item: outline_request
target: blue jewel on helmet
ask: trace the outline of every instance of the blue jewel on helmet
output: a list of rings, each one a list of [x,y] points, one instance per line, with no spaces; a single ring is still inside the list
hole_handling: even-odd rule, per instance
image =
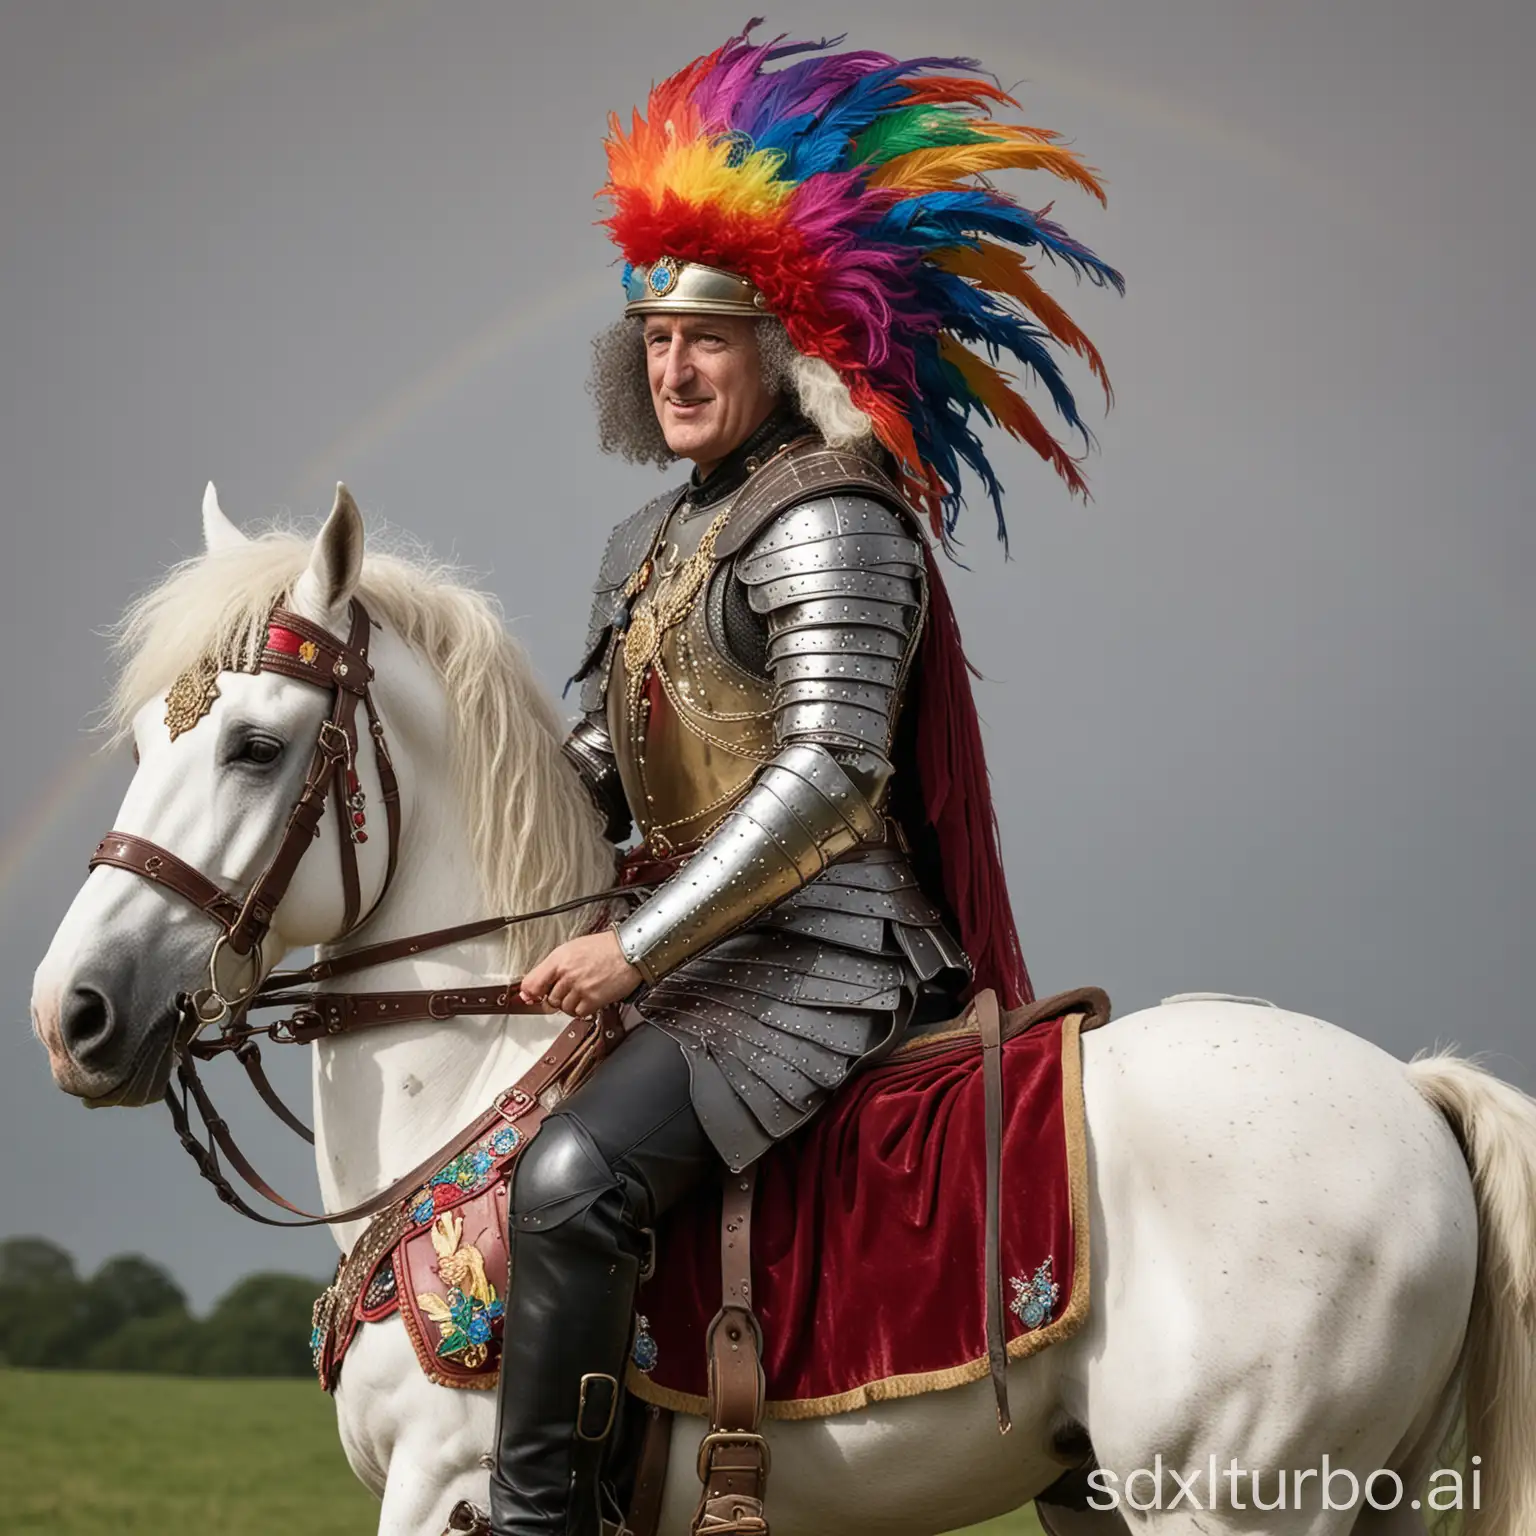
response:
[[[677,284],[680,274],[680,264],[676,259],[668,255],[663,255],[651,267],[646,279],[647,286],[655,297],[662,297],[671,292]]]

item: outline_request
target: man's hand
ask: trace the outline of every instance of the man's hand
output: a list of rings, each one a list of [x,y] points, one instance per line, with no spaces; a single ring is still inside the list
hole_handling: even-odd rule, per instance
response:
[[[523,1000],[530,1003],[543,1001],[559,1011],[574,1017],[590,1016],[603,1007],[627,997],[642,981],[641,974],[624,956],[612,930],[571,940],[555,948],[523,977],[520,989]]]

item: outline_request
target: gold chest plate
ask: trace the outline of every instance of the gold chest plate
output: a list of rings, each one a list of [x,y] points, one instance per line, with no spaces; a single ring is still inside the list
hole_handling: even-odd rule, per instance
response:
[[[651,554],[630,579],[631,614],[609,671],[607,706],[609,730],[629,807],[641,832],[658,854],[692,844],[708,834],[750,784],[760,766],[774,755],[771,681],[741,668],[717,641],[707,614],[711,581],[718,569],[713,544],[731,509],[729,501],[715,511],[679,509],[664,524]]]

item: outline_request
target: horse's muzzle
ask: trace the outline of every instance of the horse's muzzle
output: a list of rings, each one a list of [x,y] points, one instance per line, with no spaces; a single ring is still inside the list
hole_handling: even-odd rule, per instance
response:
[[[60,1001],[56,1044],[50,1042],[50,1062],[56,1085],[93,1108],[143,1105],[160,1100],[169,1081],[178,1013],[167,1006],[139,1033],[132,1031],[105,990],[77,981]]]

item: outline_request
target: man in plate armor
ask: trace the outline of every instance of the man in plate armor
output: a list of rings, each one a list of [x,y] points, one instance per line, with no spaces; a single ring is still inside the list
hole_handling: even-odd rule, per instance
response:
[[[629,998],[634,1029],[544,1124],[516,1170],[491,1526],[497,1536],[599,1532],[599,1471],[632,1342],[636,1290],[658,1217],[722,1165],[740,1171],[808,1119],[855,1067],[890,1049],[913,1024],[953,1016],[972,984],[995,987],[1008,1005],[1030,996],[1001,871],[969,680],[924,523],[944,542],[960,512],[959,463],[972,467],[1001,511],[998,484],[967,421],[973,411],[1023,437],[1079,489],[1078,468],[1000,372],[963,344],[1010,350],[1048,389],[1067,422],[1081,425],[1048,343],[1053,336],[1102,372],[1094,348],[1039,287],[1015,247],[1037,247],[1100,285],[1119,277],[1057,226],[973,178],[991,169],[1041,168],[1098,192],[1092,173],[1047,133],[993,122],[993,103],[1014,104],[967,60],[901,60],[819,44],[754,44],[743,34],[657,87],[629,132],[609,123],[610,231],[625,257],[626,318],[596,341],[594,380],[603,446],[642,461],[692,460],[693,475],[617,526],[601,562],[580,681],[582,712],[566,747],[617,843],[641,834],[626,867],[658,884],[612,928],[560,945],[525,975],[523,993],[577,1016]]]

